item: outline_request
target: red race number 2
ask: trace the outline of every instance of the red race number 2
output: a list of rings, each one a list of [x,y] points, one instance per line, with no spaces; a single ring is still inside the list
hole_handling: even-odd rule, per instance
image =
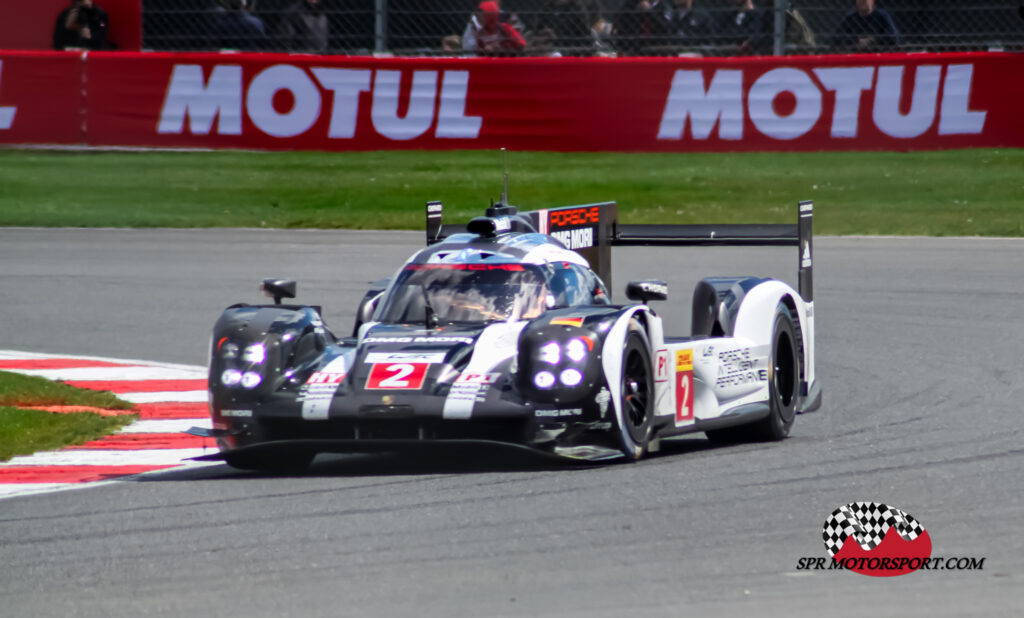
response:
[[[366,385],[366,389],[387,389],[416,390],[421,388],[430,365],[423,363],[394,363],[390,364],[373,364]]]

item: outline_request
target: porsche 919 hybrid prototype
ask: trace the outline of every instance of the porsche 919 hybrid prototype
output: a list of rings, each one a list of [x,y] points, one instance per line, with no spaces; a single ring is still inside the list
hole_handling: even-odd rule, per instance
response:
[[[787,437],[797,413],[817,409],[821,395],[815,376],[812,280],[812,203],[801,203],[796,225],[620,225],[615,202],[524,212],[499,204],[463,226],[441,224],[442,204],[427,203],[427,243],[389,278],[373,286],[359,303],[352,336],[337,336],[322,322],[319,307],[280,303],[295,296],[295,281],[265,280],[263,288],[275,305],[233,305],[214,326],[209,377],[212,429],[193,429],[193,433],[215,438],[220,452],[206,456],[243,469],[297,469],[309,464],[317,452],[363,453],[472,443],[517,445],[568,458],[593,460],[641,458],[667,437],[702,431],[715,441],[778,440]],[[615,303],[611,291],[611,247],[615,245],[798,245],[799,291],[778,280],[755,277],[707,277],[698,283],[692,294],[692,329],[688,336],[668,336],[649,301],[667,299],[667,285],[655,280],[629,282],[625,291],[630,304]]]

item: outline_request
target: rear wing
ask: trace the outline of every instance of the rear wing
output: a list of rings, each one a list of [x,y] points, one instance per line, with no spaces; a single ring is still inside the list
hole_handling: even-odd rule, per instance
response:
[[[797,224],[699,224],[693,225],[619,224],[617,203],[610,202],[562,207],[519,213],[513,208],[499,205],[488,210],[487,217],[513,215],[524,231],[532,231],[553,236],[588,260],[591,268],[611,287],[611,246],[798,246],[799,293],[806,302],[813,302],[813,201],[803,201],[799,203]],[[466,225],[446,225],[442,223],[442,202],[428,202],[426,209],[426,240],[428,245],[438,242],[453,234],[467,232]]]

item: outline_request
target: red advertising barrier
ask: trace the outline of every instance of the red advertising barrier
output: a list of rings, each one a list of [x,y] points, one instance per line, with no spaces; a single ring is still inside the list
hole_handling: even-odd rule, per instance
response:
[[[655,58],[387,59],[260,54],[134,54],[93,52],[82,57],[86,100],[86,142],[93,145],[322,150],[509,148],[521,150],[599,151],[897,150],[1024,146],[1024,55],[998,53],[703,59]],[[30,86],[5,74],[0,79],[0,104],[31,110],[54,96],[55,90]],[[4,71],[28,60],[0,52]],[[42,141],[52,139],[21,130],[15,122],[20,140]],[[0,130],[0,142],[15,142],[14,134]]]
[[[5,52],[0,52],[0,143],[57,143],[66,144],[83,143],[86,138],[84,123],[85,98],[82,66],[80,54],[63,52]]]

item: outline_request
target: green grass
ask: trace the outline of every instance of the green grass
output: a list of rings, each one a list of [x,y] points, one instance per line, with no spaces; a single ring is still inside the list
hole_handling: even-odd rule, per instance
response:
[[[131,415],[105,416],[88,412],[59,414],[38,410],[20,409],[16,406],[78,405],[114,409],[130,409],[131,404],[118,399],[111,393],[84,390],[39,378],[0,371],[0,461],[5,461],[16,455],[25,455],[41,450],[50,450],[74,444],[81,444],[110,434],[138,417]]]
[[[0,150],[0,226],[225,227],[422,229],[424,201],[441,198],[446,204],[446,221],[467,220],[500,194],[500,154],[486,151],[333,153],[198,152],[182,153],[67,152]],[[740,153],[726,154],[510,153],[511,201],[526,209],[604,200],[618,200],[622,221],[635,223],[792,222],[797,200],[815,199],[818,234],[955,235],[1024,236],[1024,149],[902,153]]]
[[[15,373],[0,371],[0,406],[39,406],[76,405],[110,409],[119,409],[126,410],[131,408],[131,404],[119,399],[110,392],[95,391],[76,388],[60,382],[56,382],[33,376],[28,376]]]
[[[31,454],[37,451],[55,449],[74,444],[81,444],[113,433],[135,417],[121,416],[103,416],[91,413],[57,414],[36,410],[27,410],[10,407],[0,407],[0,461],[5,461],[14,456]]]

